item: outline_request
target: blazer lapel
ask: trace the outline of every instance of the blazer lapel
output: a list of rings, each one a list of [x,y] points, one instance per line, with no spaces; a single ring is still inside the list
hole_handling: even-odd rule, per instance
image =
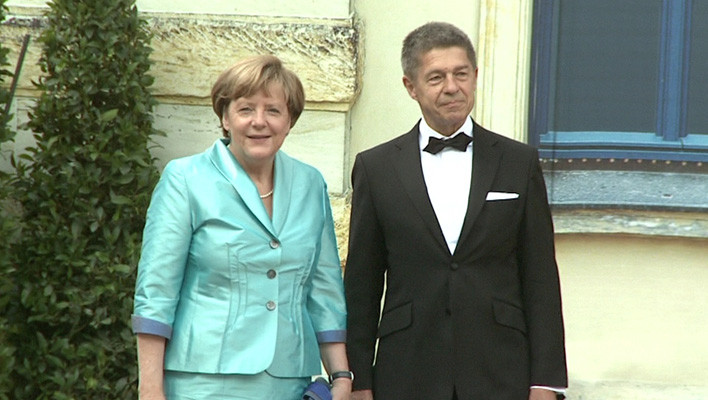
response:
[[[287,158],[281,151],[277,151],[275,159],[274,174],[273,213],[272,220],[272,225],[276,233],[282,231],[283,225],[286,220],[288,212],[290,208],[290,202],[294,200],[292,197],[292,186],[293,178],[292,176],[294,169],[289,158]]]
[[[249,212],[255,216],[261,224],[271,235],[276,236],[272,222],[259,196],[258,190],[250,178],[231,153],[224,140],[218,140],[214,145],[209,155],[212,163],[215,167],[233,187]]]
[[[475,221],[481,210],[486,200],[486,195],[492,186],[499,164],[501,157],[500,149],[496,145],[497,139],[489,134],[475,123],[473,130],[473,165],[471,186],[468,203],[468,207],[463,226],[458,242],[458,248],[470,234]]]
[[[422,171],[422,167],[420,157],[419,134],[418,124],[410,132],[402,137],[396,144],[399,151],[394,154],[393,164],[401,182],[408,196],[433,236],[439,243],[443,247],[449,252],[449,250],[432,206],[429,199]]]

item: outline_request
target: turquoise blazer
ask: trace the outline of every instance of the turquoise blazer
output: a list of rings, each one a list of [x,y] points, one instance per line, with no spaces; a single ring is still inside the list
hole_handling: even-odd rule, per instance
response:
[[[167,165],[155,190],[148,210],[138,271],[132,324],[134,332],[160,335],[168,338],[165,357],[165,369],[176,371],[229,374],[253,374],[266,371],[277,377],[303,377],[321,373],[319,343],[346,341],[346,313],[340,265],[330,204],[325,181],[316,169],[292,158],[280,151],[275,155],[273,217],[269,216],[252,181],[226,146],[228,140],[220,139],[204,153],[171,161]]]

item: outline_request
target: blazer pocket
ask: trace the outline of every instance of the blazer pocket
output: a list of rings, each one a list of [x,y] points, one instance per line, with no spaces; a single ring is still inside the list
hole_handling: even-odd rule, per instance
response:
[[[523,311],[519,308],[510,304],[498,300],[493,303],[494,316],[497,323],[517,330],[525,334],[527,332],[525,319]]]
[[[410,302],[393,309],[383,314],[379,325],[378,337],[381,338],[393,333],[404,329],[408,327],[412,324],[412,304]]]

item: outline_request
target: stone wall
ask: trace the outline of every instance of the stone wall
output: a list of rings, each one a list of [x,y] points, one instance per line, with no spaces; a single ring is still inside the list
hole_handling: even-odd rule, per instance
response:
[[[200,152],[221,136],[217,118],[211,109],[209,95],[212,83],[221,71],[239,59],[254,54],[271,53],[281,58],[287,66],[296,72],[304,83],[307,101],[305,111],[282,148],[290,154],[317,167],[325,176],[331,193],[342,196],[348,186],[348,142],[347,115],[359,92],[360,42],[359,27],[353,17],[342,19],[238,16],[155,13],[143,14],[153,35],[151,59],[154,63],[150,73],[155,77],[153,92],[160,104],[155,111],[155,126],[166,133],[166,137],[157,139],[158,147],[153,150],[162,167],[170,159]],[[10,7],[7,20],[0,25],[0,40],[11,50],[9,57],[14,70],[24,36],[30,35],[30,43],[21,71],[13,112],[16,116],[12,123],[19,133],[15,144],[6,144],[3,149],[20,151],[32,142],[31,134],[20,129],[37,93],[32,83],[42,74],[37,62],[41,54],[41,47],[37,41],[43,25],[42,7]],[[0,163],[0,168],[8,168],[6,159]]]

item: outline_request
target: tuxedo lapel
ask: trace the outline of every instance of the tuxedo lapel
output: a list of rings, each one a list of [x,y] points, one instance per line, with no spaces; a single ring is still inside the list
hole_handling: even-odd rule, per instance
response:
[[[481,210],[486,200],[486,194],[491,188],[498,169],[501,156],[500,148],[496,146],[497,140],[482,128],[475,123],[473,130],[473,165],[471,186],[468,203],[468,207],[463,226],[458,242],[458,249],[460,243],[464,242],[470,234],[475,221]]]
[[[398,151],[394,153],[392,161],[396,172],[408,196],[422,219],[435,239],[446,249],[448,248],[431,203],[429,199],[422,171],[419,142],[419,132],[417,124],[416,127],[403,137],[395,144]]]
[[[257,218],[261,224],[271,235],[276,236],[272,221],[265,208],[262,201],[259,196],[258,190],[253,182],[231,153],[225,143],[220,140],[214,144],[209,155],[213,165],[233,187],[244,204],[247,211]]]

